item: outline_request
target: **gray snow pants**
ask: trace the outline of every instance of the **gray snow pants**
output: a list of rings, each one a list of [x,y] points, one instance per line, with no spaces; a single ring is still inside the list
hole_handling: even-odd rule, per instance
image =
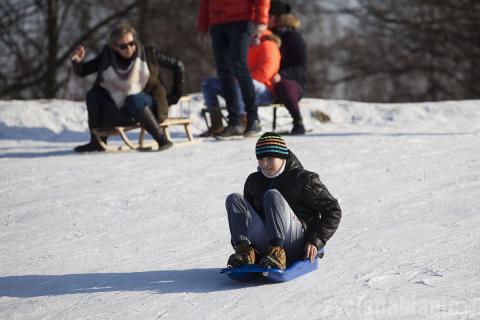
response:
[[[267,254],[269,244],[272,245],[282,246],[286,252],[287,260],[292,261],[304,258],[304,231],[303,226],[279,191],[275,189],[270,189],[264,194],[263,203],[263,207],[265,214],[265,221],[263,221],[252,206],[241,194],[237,193],[230,194],[226,200],[226,206],[228,217],[232,244],[237,244],[243,242],[249,242],[262,256]]]

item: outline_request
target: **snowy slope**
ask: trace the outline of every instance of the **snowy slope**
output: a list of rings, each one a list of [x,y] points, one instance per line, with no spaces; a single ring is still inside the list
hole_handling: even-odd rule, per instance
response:
[[[247,286],[236,283],[219,273],[231,251],[224,205],[226,194],[242,191],[245,177],[255,169],[254,139],[220,142],[205,140],[198,144],[176,147],[161,153],[73,154],[70,149],[88,138],[84,104],[68,101],[0,101],[0,319],[383,319],[480,319],[480,138],[480,101],[461,101],[409,104],[369,104],[352,102],[305,99],[301,105],[307,126],[315,130],[305,137],[286,137],[287,144],[308,169],[318,172],[322,180],[339,201],[344,213],[340,228],[328,244],[327,253],[317,272],[288,283]],[[173,115],[188,114],[195,119],[195,134],[206,128],[198,113],[202,101],[195,101],[172,109]],[[332,117],[331,123],[321,124],[311,116],[320,109]],[[271,121],[270,110],[261,109],[263,124],[266,129]],[[281,129],[290,129],[289,118],[280,117]],[[181,129],[173,136],[181,139]]]

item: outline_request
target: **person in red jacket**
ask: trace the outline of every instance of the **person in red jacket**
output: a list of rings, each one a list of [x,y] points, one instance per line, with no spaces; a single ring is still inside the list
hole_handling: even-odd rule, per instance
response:
[[[248,54],[248,67],[253,79],[255,94],[255,101],[257,105],[264,105],[272,103],[274,99],[272,92],[273,90],[273,78],[279,71],[281,57],[279,48],[281,44],[280,38],[268,30],[265,30],[260,37],[259,42],[251,45]],[[222,116],[219,107],[219,101],[218,96],[224,97],[220,79],[217,77],[210,77],[202,81],[202,91],[206,107],[209,109],[211,124],[209,130],[200,135],[205,137],[213,135],[220,135],[223,130]],[[245,114],[245,105],[241,96],[240,88],[237,81],[236,84],[237,99],[235,100],[236,108],[243,117]]]
[[[221,82],[229,114],[227,127],[221,135],[226,136],[244,135],[248,136],[260,133],[261,129],[255,102],[255,91],[251,76],[247,66],[247,55],[250,42],[255,39],[265,30],[268,23],[270,0],[244,0],[240,1],[226,0],[201,0],[198,13],[197,26],[198,31],[202,33],[210,32],[213,53],[218,76]],[[235,81],[238,81],[247,113],[247,124],[245,130],[241,122],[241,116],[236,106],[235,101],[237,94],[235,88]]]

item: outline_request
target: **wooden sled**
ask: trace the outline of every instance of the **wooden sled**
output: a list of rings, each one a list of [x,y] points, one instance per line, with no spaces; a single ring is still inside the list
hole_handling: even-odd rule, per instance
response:
[[[118,126],[111,128],[105,128],[91,129],[97,141],[105,151],[115,151],[136,150],[140,151],[155,150],[158,146],[156,142],[145,143],[145,136],[146,130],[138,123],[126,126]],[[189,118],[177,117],[179,118],[167,118],[166,120],[159,124],[168,140],[172,141],[175,145],[182,144],[188,144],[197,142],[193,137],[191,129],[191,119]],[[186,133],[187,139],[186,141],[173,141],[168,128],[175,125],[183,125]],[[111,136],[120,136],[126,146],[109,145],[102,141],[102,137],[108,137]],[[140,129],[138,140],[138,142],[134,142],[128,138],[126,132],[131,131],[136,129]]]

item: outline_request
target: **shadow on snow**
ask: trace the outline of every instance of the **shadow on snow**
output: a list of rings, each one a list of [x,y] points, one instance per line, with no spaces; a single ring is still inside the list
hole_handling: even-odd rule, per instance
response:
[[[204,269],[168,270],[127,273],[104,273],[82,274],[52,275],[28,275],[0,277],[0,296],[8,297],[29,298],[34,297],[97,293],[128,291],[136,292],[143,291],[158,294],[179,293],[183,292],[202,293],[231,290],[259,285],[262,283],[242,284],[238,283],[219,273],[221,269],[215,268],[207,268]]]

